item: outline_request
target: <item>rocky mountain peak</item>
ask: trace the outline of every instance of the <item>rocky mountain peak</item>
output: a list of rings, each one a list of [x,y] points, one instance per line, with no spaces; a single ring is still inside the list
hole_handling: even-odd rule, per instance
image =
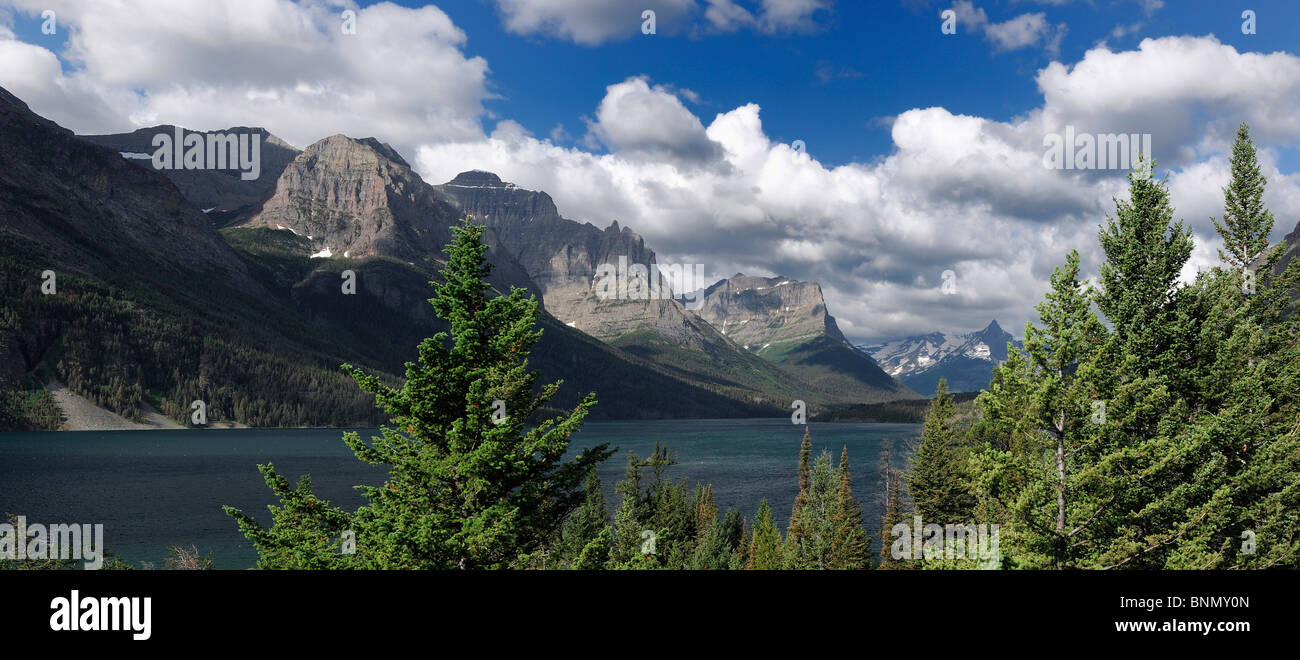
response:
[[[513,187],[513,184],[504,183],[499,176],[491,172],[480,170],[470,170],[459,174],[444,185],[449,186],[475,188],[502,188]]]
[[[389,145],[374,138],[353,138],[339,133],[319,140],[306,148],[302,153],[310,157],[326,159],[329,165],[335,167],[363,167],[382,166],[397,170],[410,170],[409,164]]]
[[[761,350],[766,345],[825,336],[841,341],[845,340],[833,317],[828,314],[820,285],[816,282],[803,282],[789,278],[749,276],[738,273],[732,277],[720,281],[705,289],[705,301],[698,313],[731,339],[754,350]]]

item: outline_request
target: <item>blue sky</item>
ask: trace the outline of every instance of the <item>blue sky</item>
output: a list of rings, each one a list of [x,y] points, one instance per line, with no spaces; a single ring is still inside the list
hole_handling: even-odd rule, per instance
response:
[[[122,132],[166,122],[206,131],[237,125],[260,125],[301,148],[335,132],[392,143],[426,180],[438,184],[467,169],[487,169],[516,184],[551,194],[563,216],[605,227],[615,220],[642,235],[664,263],[703,264],[711,279],[742,273],[818,281],[845,334],[858,341],[983,327],[993,318],[1018,335],[1067,251],[1078,250],[1089,275],[1100,261],[1096,230],[1127,190],[1124,170],[1063,171],[1044,166],[1045,141],[1066,131],[1149,134],[1179,217],[1191,226],[1198,244],[1184,277],[1217,263],[1211,217],[1221,213],[1231,134],[1243,119],[1253,126],[1279,239],[1300,222],[1300,3],[1133,0],[627,0],[474,0],[357,4],[324,0],[122,0],[121,8],[93,0],[0,0],[0,83],[35,111],[81,134]],[[657,34],[641,34],[641,11],[655,8]],[[58,33],[43,35],[41,13],[50,8],[57,14]],[[355,34],[340,29],[341,10],[357,10]],[[945,8],[957,15],[956,35],[940,33]],[[1242,34],[1244,9],[1255,11],[1255,34]],[[956,273],[957,294],[941,293],[942,276]]]
[[[953,3],[882,0],[843,2],[815,15],[820,29],[769,35],[748,30],[705,36],[670,33],[673,26],[661,24],[656,36],[640,35],[640,2],[628,2],[628,37],[590,46],[540,35],[522,36],[505,31],[498,9],[486,2],[464,0],[440,5],[469,36],[466,53],[484,56],[492,67],[493,91],[504,97],[486,104],[491,111],[519,122],[539,136],[561,124],[576,138],[582,137],[583,121],[609,84],[636,75],[697,92],[701,102],[690,107],[702,119],[751,101],[762,105],[764,125],[771,137],[787,142],[802,138],[815,157],[830,165],[867,161],[889,153],[892,144],[886,119],[913,107],[943,106],[953,112],[1007,120],[1036,106],[1041,98],[1034,81],[1036,71],[1054,58],[1073,62],[1101,40],[1116,48],[1131,48],[1147,37],[1212,34],[1243,51],[1294,50],[1300,31],[1300,2],[1229,3],[1213,0],[1175,0],[1149,14],[1137,0],[1058,3],[1025,1],[978,3],[994,23],[1025,13],[1044,12],[1049,23],[1068,25],[1056,57],[1037,45],[998,53],[989,42],[959,25],[957,35],[940,34],[940,12]],[[1257,15],[1256,35],[1241,34],[1241,10],[1252,7]],[[1117,27],[1135,28],[1119,37],[1113,35]],[[403,0],[408,7],[425,4]]]

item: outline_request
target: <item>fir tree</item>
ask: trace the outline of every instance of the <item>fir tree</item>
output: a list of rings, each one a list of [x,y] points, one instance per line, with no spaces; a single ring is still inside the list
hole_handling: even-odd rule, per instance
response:
[[[696,495],[696,542],[702,542],[716,524],[719,512],[713,496],[712,486],[710,484],[697,486]]]
[[[723,570],[731,568],[736,561],[737,547],[740,542],[743,531],[741,515],[734,509],[729,509],[720,523],[716,518],[716,506],[714,506],[714,520],[707,526],[707,530],[697,543],[689,567],[693,570]],[[706,490],[711,493],[711,486]]]
[[[1250,136],[1248,126],[1244,121],[1238,128],[1233,144],[1230,160],[1231,170],[1230,184],[1224,190],[1225,206],[1222,221],[1212,218],[1213,225],[1224,241],[1224,247],[1219,250],[1219,258],[1231,268],[1240,269],[1247,268],[1260,257],[1268,246],[1274,223],[1274,215],[1264,206],[1263,196],[1267,180],[1260,171],[1257,161],[1255,145]]]
[[[882,519],[880,561],[879,568],[884,569],[906,568],[906,563],[894,558],[892,551],[893,531],[895,526],[906,521],[906,515],[902,494],[903,483],[901,473],[892,466],[891,458],[887,455],[882,472],[885,482],[884,492],[886,505]]]
[[[859,570],[870,568],[871,561],[870,540],[864,529],[860,504],[852,494],[850,468],[846,445],[842,450],[838,470],[838,484],[831,515],[832,535],[828,568],[836,569]]]
[[[832,512],[835,499],[836,480],[829,452],[823,451],[813,463],[808,486],[801,504],[797,511],[797,519],[791,523],[801,529],[801,534],[791,541],[788,533],[785,544],[786,557],[784,563],[785,568],[796,570],[826,569],[831,559],[831,545],[833,537]]]
[[[583,488],[585,495],[584,503],[567,517],[561,528],[560,537],[549,559],[555,568],[579,568],[583,564],[589,566],[602,566],[608,559],[612,531],[600,480],[593,465],[589,471]]]
[[[1142,160],[1129,175],[1129,199],[1116,200],[1116,212],[1098,234],[1105,260],[1100,267],[1101,292],[1096,299],[1097,306],[1111,323],[1120,349],[1131,359],[1121,366],[1128,375],[1142,376],[1177,364],[1188,329],[1178,323],[1178,277],[1192,250],[1191,230],[1180,220],[1176,221],[1165,181],[1154,179],[1153,161]]]
[[[740,516],[740,529],[739,540],[733,553],[729,567],[730,570],[742,570],[751,568],[749,559],[752,555],[752,537],[748,527],[747,521],[744,516]]]
[[[926,415],[920,441],[913,455],[907,477],[907,485],[916,512],[928,523],[946,524],[964,522],[969,515],[973,501],[970,495],[964,467],[964,456],[954,424],[955,406],[948,392],[946,379],[941,379]]]
[[[578,429],[595,399],[589,394],[568,414],[526,426],[529,419],[558,393],[559,382],[533,390],[539,374],[527,370],[528,355],[541,334],[537,328],[538,301],[516,287],[508,295],[489,298],[487,247],[481,240],[485,228],[466,221],[454,229],[441,282],[432,283],[436,294],[430,301],[435,314],[451,328],[419,343],[418,362],[408,362],[402,387],[392,387],[348,364],[343,367],[392,419],[381,429],[382,437],[365,442],[354,431],[343,438],[361,461],[389,467],[388,480],[380,487],[360,487],[368,502],[350,516],[333,509],[323,513],[311,492],[293,493],[269,465],[262,469],[268,483],[295,516],[308,507],[301,520],[286,518],[267,531],[237,509],[226,509],[264,557],[277,561],[299,554],[300,566],[339,565],[328,548],[300,545],[303,535],[319,533],[335,547],[333,534],[355,533],[356,552],[346,556],[346,565],[365,568],[501,568],[525,566],[556,534],[560,523],[585,497],[581,484],[591,467],[612,453],[603,445],[564,462],[570,435]],[[505,419],[494,419],[497,399],[505,403]]]
[[[801,525],[801,511],[805,506],[811,481],[811,442],[808,427],[805,425],[805,432],[801,442],[797,472],[799,489],[793,506],[789,523],[787,529],[787,544],[797,544],[804,531]]]
[[[997,369],[991,389],[979,398],[984,434],[991,430],[1009,436],[1004,442],[990,443],[973,461],[982,467],[982,493],[1008,509],[1007,522],[1012,522],[1013,543],[1026,566],[1067,566],[1073,561],[1067,549],[1095,522],[1097,499],[1091,491],[1106,482],[1093,478],[1087,466],[1100,459],[1098,437],[1110,401],[1101,396],[1104,383],[1089,378],[1107,371],[1098,362],[1105,331],[1092,309],[1093,290],[1079,281],[1079,255],[1072,250],[1063,266],[1054,271],[1045,301],[1038,306],[1041,327],[1030,324],[1026,327],[1023,353],[1016,351]],[[1071,524],[1077,519],[1084,522],[1082,528]]]
[[[642,470],[645,464],[632,450],[627,453],[627,465],[624,479],[616,484],[615,491],[620,500],[614,519],[614,541],[610,559],[610,567],[640,567],[644,562],[640,550],[643,541],[642,533],[649,521],[652,511],[652,504],[642,485]]]
[[[782,568],[783,552],[783,542],[779,531],[773,521],[770,507],[765,499],[760,504],[755,520],[755,525],[749,548],[746,568],[752,570],[776,570]]]

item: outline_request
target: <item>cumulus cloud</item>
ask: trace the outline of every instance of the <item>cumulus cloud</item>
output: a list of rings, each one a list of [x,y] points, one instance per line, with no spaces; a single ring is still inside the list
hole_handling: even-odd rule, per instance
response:
[[[12,33],[0,34],[0,82],[41,113],[81,133],[124,131],[156,123],[175,123],[202,130],[259,123],[299,147],[331,133],[388,136],[399,147],[413,148],[415,144],[480,135],[488,69],[485,59],[462,54],[467,37],[444,12],[432,5],[413,10],[385,2],[356,11],[356,34],[344,34],[340,8],[313,1],[267,0],[211,0],[183,4],[168,0],[128,0],[117,4],[87,0],[9,0],[17,11],[34,16],[53,8],[68,33],[65,57],[72,66],[65,72],[50,50],[14,41]]]
[[[1295,140],[1300,134],[1300,115],[1293,111],[1300,99],[1300,58],[1286,53],[1242,53],[1212,37],[1168,37],[1143,40],[1136,50],[1115,52],[1103,46],[1089,50],[1081,61],[1071,66],[1055,61],[1038,72],[1037,83],[1045,101],[1041,114],[1045,124],[1087,126],[1089,132],[1127,132],[1152,133],[1158,157],[1167,165],[1183,164],[1204,156],[1206,151],[1221,152],[1230,141],[1240,120],[1249,122],[1256,137],[1265,142]]]
[[[1046,52],[1052,55],[1059,53],[1060,44],[1068,30],[1064,23],[1053,25],[1047,21],[1043,12],[1022,14],[1003,22],[997,23],[990,21],[985,10],[975,7],[971,0],[958,0],[952,7],[959,23],[972,33],[983,33],[986,39],[994,44],[995,52],[1015,51],[1028,47],[1041,45]]]
[[[686,108],[676,94],[664,87],[650,87],[645,78],[634,78],[607,87],[607,92],[596,111],[596,119],[588,125],[592,136],[611,149],[630,159],[646,161],[667,161],[683,165],[703,165],[716,160],[721,154],[720,147],[708,137],[699,119]]]

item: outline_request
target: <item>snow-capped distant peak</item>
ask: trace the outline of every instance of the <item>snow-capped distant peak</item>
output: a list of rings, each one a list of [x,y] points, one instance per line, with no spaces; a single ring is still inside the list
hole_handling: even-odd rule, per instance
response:
[[[993,363],[1001,362],[1006,359],[1006,343],[1014,339],[994,321],[982,330],[961,334],[946,334],[938,332],[904,338],[873,345],[860,346],[859,348],[873,357],[885,371],[894,376],[903,376],[924,371],[946,360],[960,357]]]

